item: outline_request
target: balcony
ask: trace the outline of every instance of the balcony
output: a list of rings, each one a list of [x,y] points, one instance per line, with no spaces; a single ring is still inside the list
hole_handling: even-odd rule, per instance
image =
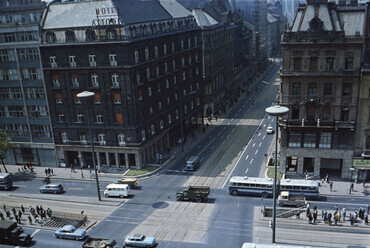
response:
[[[368,150],[364,149],[361,155],[363,158],[370,158],[370,150]]]

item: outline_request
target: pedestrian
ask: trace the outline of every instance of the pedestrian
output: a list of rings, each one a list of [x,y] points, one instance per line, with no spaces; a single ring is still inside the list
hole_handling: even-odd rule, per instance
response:
[[[37,223],[37,225],[40,221],[39,216],[37,214],[35,217],[35,223]]]
[[[45,175],[48,176],[48,171],[46,167],[45,169],[44,172],[45,170]]]
[[[35,210],[31,205],[30,207],[30,214],[33,216],[35,216]]]
[[[314,210],[313,217],[313,222],[316,223],[318,214],[317,210]]]
[[[21,210],[23,214],[25,213],[25,209],[23,205],[21,205]]]
[[[28,220],[30,225],[32,225],[32,219],[30,215],[28,215]]]
[[[38,216],[40,213],[40,208],[37,204],[36,207],[36,212]]]
[[[336,226],[338,221],[338,216],[336,213],[333,218],[334,218],[334,222]]]
[[[350,224],[353,225],[354,223],[354,218],[352,214],[350,212],[350,217],[349,215],[350,220]]]
[[[342,211],[343,221],[345,221],[346,213],[346,209],[344,205]]]
[[[15,219],[18,224],[19,222],[19,218],[16,214],[15,216]]]
[[[22,214],[21,210],[18,210],[18,215],[21,220],[22,218]]]
[[[16,210],[13,206],[12,208],[12,212],[15,217],[16,214]]]
[[[365,225],[368,225],[368,214],[366,211],[364,215]]]
[[[333,187],[333,182],[330,182],[330,191],[332,191]]]
[[[6,207],[5,203],[3,203],[3,207],[4,211],[6,211]]]
[[[306,218],[310,213],[310,205],[308,202],[306,209]]]
[[[50,171],[52,175],[54,175],[53,170],[53,168],[50,168]]]
[[[40,213],[45,210],[43,208],[40,204]]]
[[[9,210],[7,210],[5,211],[7,219],[11,220],[9,219],[11,219],[11,215]]]
[[[338,205],[336,204],[334,208],[335,211],[338,211]]]
[[[52,211],[49,207],[47,210],[47,214],[50,219],[52,216]]]
[[[51,173],[51,168],[48,168],[48,174],[50,177]]]
[[[308,223],[311,224],[312,224],[312,222],[313,218],[311,213],[309,213],[307,217],[308,217]]]
[[[364,220],[364,216],[365,210],[361,207],[360,206],[359,214],[359,218],[362,220]]]
[[[328,215],[328,224],[331,225],[331,221],[332,215],[330,212]]]
[[[0,220],[5,220],[4,216],[2,212],[0,212]]]
[[[326,174],[326,182],[329,183],[330,183],[329,176],[330,175]]]
[[[72,162],[70,165],[71,169],[71,173],[74,171]]]

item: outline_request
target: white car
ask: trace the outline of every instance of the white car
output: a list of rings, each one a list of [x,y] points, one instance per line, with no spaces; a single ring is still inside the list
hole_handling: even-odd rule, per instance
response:
[[[266,133],[269,134],[273,134],[274,133],[274,129],[270,126],[266,129]]]

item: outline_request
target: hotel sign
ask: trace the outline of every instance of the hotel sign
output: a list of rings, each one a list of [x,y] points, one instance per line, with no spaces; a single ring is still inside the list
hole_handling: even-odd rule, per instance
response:
[[[354,159],[353,162],[353,167],[355,168],[359,168],[370,169],[370,160],[360,159]]]
[[[97,18],[93,20],[92,21],[92,27],[95,28],[101,28],[118,25],[122,25],[122,23],[119,17],[118,16],[118,9],[115,7],[104,7],[100,8],[96,8],[95,10]]]

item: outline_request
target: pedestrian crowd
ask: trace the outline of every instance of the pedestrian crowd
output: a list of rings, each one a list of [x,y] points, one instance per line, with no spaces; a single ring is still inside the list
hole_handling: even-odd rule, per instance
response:
[[[5,214],[5,216],[0,210],[0,220],[13,220],[17,222],[19,224],[26,224],[26,220],[27,220],[29,225],[36,224],[42,224],[43,220],[51,219],[53,215],[52,211],[49,207],[45,210],[41,205],[36,205],[35,209],[31,206],[30,206],[28,211],[26,214],[26,210],[24,206],[22,204],[18,210],[17,211],[15,207],[8,208],[4,203],[3,205],[3,210]],[[27,214],[27,218],[25,217]],[[21,217],[23,216],[24,218]]]
[[[338,222],[346,221],[347,213],[346,208],[344,205],[341,211],[339,210],[338,205],[335,205],[333,212],[327,212],[329,211],[323,209],[321,212],[321,217],[322,221],[323,221],[329,225],[333,224],[337,226]],[[364,221],[364,225],[368,225],[368,217],[370,210],[370,204],[368,204],[367,209],[366,211],[362,206],[358,211],[354,211],[354,213],[349,213],[348,218],[347,220],[350,221],[350,224],[353,225],[361,220]],[[317,222],[318,213],[317,206],[314,206],[313,211],[311,210],[309,202],[306,207],[306,215],[309,224],[313,224]],[[297,215],[298,219],[299,215]]]
[[[53,168],[45,168],[44,172],[45,170],[45,176],[49,176],[54,175]]]

